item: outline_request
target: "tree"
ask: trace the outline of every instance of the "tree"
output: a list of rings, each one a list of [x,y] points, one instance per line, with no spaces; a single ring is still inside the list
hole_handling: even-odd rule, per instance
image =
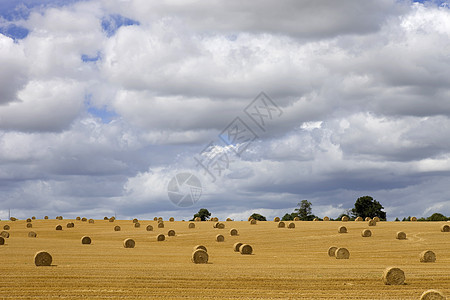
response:
[[[195,220],[196,217],[200,217],[201,219],[201,221],[205,221],[210,218],[211,214],[207,209],[203,208],[202,208],[197,212],[199,213],[194,214],[194,216],[192,220],[190,221]]]
[[[386,220],[386,212],[385,212],[381,210],[385,208],[376,200],[375,200],[370,196],[364,196],[360,197],[356,200],[355,205],[351,212],[355,217],[362,217],[363,219],[367,217],[374,218],[374,217],[378,217],[382,220]]]
[[[253,213],[250,217],[254,219],[254,220],[261,221],[266,221],[266,217],[263,216],[259,214],[255,213]]]
[[[293,211],[299,216],[300,220],[306,221],[314,219],[315,215],[314,217],[311,213],[312,211],[311,205],[312,206],[311,202],[310,202],[307,200],[301,200],[301,202],[296,205],[300,206]]]
[[[426,218],[427,221],[447,221],[448,219],[447,217],[440,213],[435,213],[430,216],[431,217]]]
[[[284,221],[293,221],[295,217],[297,217],[299,216],[295,213],[290,213],[292,214],[286,213],[282,218],[281,220]]]

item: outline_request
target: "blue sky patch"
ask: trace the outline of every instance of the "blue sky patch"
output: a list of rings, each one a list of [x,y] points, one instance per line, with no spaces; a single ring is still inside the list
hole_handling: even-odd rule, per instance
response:
[[[99,53],[98,51],[96,56],[90,56],[86,54],[82,54],[81,57],[82,61],[85,62],[95,62],[99,60],[100,58],[101,60],[101,56],[100,51]]]
[[[109,37],[115,34],[118,29],[122,26],[140,25],[140,23],[139,22],[122,16],[117,14],[113,14],[115,15],[110,15],[102,19],[102,23],[101,24],[103,29],[106,33],[108,37]]]
[[[15,40],[23,39],[24,38],[28,35],[29,31],[29,30],[25,28],[20,26],[16,26],[15,24],[9,24],[11,25],[4,26],[0,26],[0,33],[11,38]]]
[[[0,2],[0,17],[2,17],[8,21],[13,21],[23,19],[27,19],[31,11],[34,9],[49,7],[60,7],[69,5],[78,2],[85,1],[83,0],[23,0],[21,1],[9,0],[1,1]]]

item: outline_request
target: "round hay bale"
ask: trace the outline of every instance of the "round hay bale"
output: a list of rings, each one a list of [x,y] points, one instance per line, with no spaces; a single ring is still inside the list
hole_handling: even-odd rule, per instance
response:
[[[201,249],[205,251],[206,252],[207,252],[207,248],[205,246],[201,245],[197,245],[193,247],[193,251],[195,251],[199,249]]]
[[[27,223],[26,226],[26,228],[32,228],[33,224],[32,226],[32,223]]]
[[[220,222],[217,222],[216,227],[216,228],[220,229],[224,229],[225,228],[225,224]]]
[[[225,240],[223,235],[219,234],[217,235],[216,236],[216,241],[219,242],[224,242],[224,240]]]
[[[169,230],[168,232],[168,236],[175,236],[176,234],[174,230]]]
[[[161,219],[158,219],[157,221],[158,223],[162,223],[165,222]]]
[[[90,219],[89,218],[88,223],[93,224],[95,222],[94,219]]]
[[[319,221],[319,219],[318,218],[314,218],[313,221]]]
[[[210,221],[217,222],[219,221],[218,217],[212,217]]]
[[[288,224],[288,228],[291,229],[295,228],[295,223],[291,222]]]
[[[26,221],[28,223],[32,222],[32,219],[31,218],[27,218]]]
[[[246,244],[242,244],[239,248],[239,252],[244,255],[248,255],[252,254],[253,250],[253,249],[250,245]]]
[[[347,222],[349,221],[349,217],[344,215],[343,217],[342,215],[341,221],[346,222]]]
[[[239,252],[240,246],[244,244],[243,243],[237,242],[233,245],[233,248],[234,252]]]
[[[165,235],[163,234],[159,234],[157,237],[157,241],[164,241],[165,239]]]
[[[153,226],[151,225],[147,225],[146,227],[146,231],[153,231]]]
[[[396,239],[402,240],[406,240],[406,234],[407,233],[400,231],[396,233]]]
[[[380,222],[380,218],[376,216],[377,217],[375,217],[372,219],[376,222]]]
[[[62,226],[61,225],[57,225],[55,228],[55,230],[62,230]]]
[[[195,228],[195,223],[190,222],[188,225],[188,228],[191,229]]]
[[[424,292],[423,293],[420,298],[420,300],[445,300],[446,298],[444,294],[437,290],[435,290],[431,289]]]
[[[230,236],[237,236],[238,234],[238,230],[234,228],[233,227],[230,231]]]
[[[201,218],[200,217],[196,217],[194,220],[194,221],[199,222],[201,221]]]
[[[11,216],[10,221],[17,221],[17,218],[13,217],[12,218]]]
[[[48,216],[44,216],[44,218],[46,221],[49,217]]]
[[[285,228],[285,222],[281,221],[280,221],[277,226],[279,228]]]
[[[335,252],[335,255],[336,259],[349,259],[350,255],[348,249],[344,248],[337,248]]]
[[[50,266],[52,262],[52,257],[48,252],[42,251],[40,251],[36,253],[34,257],[34,262],[36,266]]]
[[[450,232],[450,226],[448,224],[444,224],[443,226],[442,224],[441,231],[442,232]]]
[[[80,220],[83,222],[87,222],[87,218],[85,217],[84,217]]]
[[[32,220],[35,220],[37,218],[34,216],[32,216]]]
[[[248,219],[249,222],[254,219],[250,216]]]
[[[70,222],[66,224],[66,227],[69,228],[73,228],[74,227],[74,223]]]
[[[165,223],[162,222],[158,223],[158,228],[164,228],[164,224]]]
[[[109,222],[113,222],[116,220],[114,219],[116,218],[112,217],[108,219]]]
[[[383,282],[387,285],[403,285],[405,281],[405,276],[404,271],[399,268],[393,267],[387,267],[383,272]]]
[[[232,221],[234,221],[230,218],[227,218],[226,220],[227,222]]]
[[[4,238],[9,238],[10,236],[9,232],[5,231],[3,231],[0,233],[0,237],[1,236]]]
[[[434,252],[430,250],[427,250],[420,253],[420,262],[426,263],[431,262],[435,262],[436,260],[436,256]]]
[[[279,217],[275,217],[274,220],[274,222],[280,222],[280,218]]]
[[[88,236],[83,236],[81,239],[81,243],[84,244],[91,244],[92,241],[90,237]]]
[[[4,237],[0,236],[0,245],[4,245],[5,244],[5,240]]]
[[[327,216],[326,215],[323,219],[323,221],[329,221],[329,217]]]
[[[164,221],[162,217],[159,217],[158,220],[158,222],[163,222]]]
[[[334,246],[331,246],[328,250],[328,256],[333,257],[335,257],[335,253],[338,248]]]
[[[363,229],[361,233],[362,237],[371,237],[372,233],[371,230],[367,229]]]
[[[376,226],[376,222],[377,223],[374,219],[370,219],[372,220],[368,221],[367,225],[368,223],[368,226]]]
[[[417,221],[417,218],[416,217],[412,217],[411,216],[410,221]]]
[[[135,218],[131,221],[134,223],[138,223],[138,219],[136,218]]]
[[[218,222],[217,222],[213,224],[213,228],[217,228],[217,226]]]
[[[338,229],[338,233],[347,233],[347,228],[344,226],[340,226]]]
[[[135,241],[133,239],[129,238],[128,238],[124,240],[123,243],[124,248],[134,248],[135,246]]]
[[[191,259],[193,263],[198,264],[203,264],[208,262],[209,256],[207,252],[202,249],[196,249],[192,254],[192,255]]]
[[[250,222],[250,225],[256,225],[257,223],[258,222],[254,219],[253,218]]]
[[[114,231],[120,231],[121,229],[121,227],[117,225],[114,227]]]
[[[28,237],[34,238],[38,236],[37,235],[36,232],[31,231],[29,232],[28,233]]]
[[[76,220],[79,220],[77,221],[81,220],[81,217],[77,216],[79,217],[76,217]]]
[[[169,220],[169,222],[174,222],[175,221],[174,217],[170,217]]]
[[[354,220],[358,222],[360,221],[363,221],[363,218],[359,216]]]
[[[292,221],[300,221],[300,218],[298,217],[294,217],[294,220]]]
[[[135,223],[134,224],[135,229],[136,228],[140,228],[140,224],[141,223],[137,222]]]
[[[3,228],[5,230],[10,230],[10,226],[8,225],[4,225]]]
[[[159,219],[156,217],[154,217],[153,220],[156,221]]]
[[[370,217],[366,217],[365,220],[367,222],[371,220],[371,218]]]
[[[108,220],[110,219],[106,216],[105,215],[104,220]]]

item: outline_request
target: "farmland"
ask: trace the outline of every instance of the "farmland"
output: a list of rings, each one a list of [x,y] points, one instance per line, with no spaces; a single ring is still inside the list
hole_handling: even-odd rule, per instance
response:
[[[213,222],[195,222],[195,228],[188,228],[189,222],[177,221],[173,222],[165,221],[164,228],[158,228],[156,221],[139,220],[141,227],[135,228],[132,220],[96,220],[93,224],[76,220],[32,220],[32,228],[26,228],[26,220],[10,221],[0,221],[0,231],[8,224],[10,236],[0,248],[1,299],[49,299],[56,298],[79,299],[125,298],[134,299],[162,298],[181,299],[207,298],[248,299],[267,298],[334,299],[419,299],[423,291],[430,289],[437,289],[450,296],[450,233],[439,231],[444,222],[380,222],[370,227],[364,222],[343,222],[327,221],[309,222],[297,221],[294,228],[278,228],[276,222],[268,221],[251,225],[247,222],[226,221],[224,229],[213,228]],[[385,285],[381,279],[384,268],[391,266],[399,267],[405,272],[406,280],[404,285]],[[193,247],[199,244],[206,246],[209,256],[208,264],[195,264],[190,261]],[[34,254],[40,250],[48,251],[53,257],[52,267],[36,267],[33,260]],[[344,247],[350,251],[350,259],[338,259],[327,256],[329,246]],[[253,255],[242,255],[232,250],[235,242],[247,243],[253,247]],[[423,250],[432,250],[436,255],[436,263],[420,263],[419,256]],[[123,241],[131,237],[136,243],[135,248],[124,248]],[[408,235],[406,240],[395,239],[397,231],[403,231]],[[83,245],[81,241],[82,236],[90,236],[93,244]],[[372,233],[371,237],[361,237],[361,231],[369,228]],[[230,236],[230,228],[237,228],[239,236]],[[215,238],[218,233],[225,237],[224,242],[217,242]],[[347,228],[348,233],[338,233],[338,228],[343,225]],[[160,242],[155,238],[162,233],[166,235],[165,241]],[[30,230],[38,233],[36,238],[27,237]],[[177,232],[175,236],[166,236],[171,229]],[[68,222],[74,222],[74,228],[65,227]],[[146,231],[146,225],[153,225],[153,231]],[[64,230],[54,230],[59,223]],[[116,225],[121,227],[121,231],[113,231]]]

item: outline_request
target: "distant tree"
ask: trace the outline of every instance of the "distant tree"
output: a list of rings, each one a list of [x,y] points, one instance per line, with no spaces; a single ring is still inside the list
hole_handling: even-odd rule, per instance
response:
[[[254,220],[261,221],[266,221],[266,217],[263,216],[257,213],[253,213],[250,217],[254,219]]]
[[[407,216],[409,217],[405,217],[401,220],[404,221],[410,221],[411,217],[412,216]]]
[[[397,216],[395,220],[396,221],[400,221]]]
[[[297,217],[299,216],[295,213],[290,213],[292,214],[286,213],[282,218],[281,220],[284,221],[293,221],[295,217]]]
[[[301,200],[301,202],[297,204],[299,206],[294,211],[298,216],[301,219],[299,220],[308,221],[314,219],[315,216],[311,214],[312,210],[312,205],[310,201],[306,200]]]
[[[449,220],[449,218],[440,213],[435,213],[430,216],[431,217],[426,218],[426,221],[445,221]]]
[[[210,218],[211,214],[207,209],[203,208],[202,208],[197,212],[199,213],[194,214],[194,216],[192,220],[191,221],[195,220],[196,217],[200,217],[201,219],[201,221],[205,221]]]
[[[367,217],[374,218],[374,217],[378,217],[382,220],[386,220],[386,212],[383,211],[384,207],[376,200],[375,200],[370,196],[364,196],[360,197],[356,200],[355,205],[351,212],[354,217],[362,217],[363,219]]]

